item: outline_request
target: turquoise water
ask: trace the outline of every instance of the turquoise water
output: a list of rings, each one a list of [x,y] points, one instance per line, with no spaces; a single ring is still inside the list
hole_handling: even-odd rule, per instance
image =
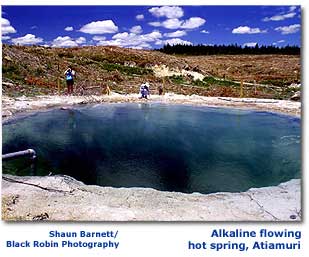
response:
[[[32,148],[38,153],[37,175],[58,174],[65,174],[89,184],[118,187],[148,187],[166,191],[193,192],[209,193],[222,191],[235,192],[244,191],[252,187],[259,187],[275,185],[293,178],[299,178],[301,174],[301,127],[300,118],[265,112],[230,109],[157,104],[148,104],[113,104],[89,105],[63,110],[55,109],[18,118],[3,125],[3,153],[12,152]],[[20,175],[30,175],[30,170],[26,159],[3,162],[3,172]]]

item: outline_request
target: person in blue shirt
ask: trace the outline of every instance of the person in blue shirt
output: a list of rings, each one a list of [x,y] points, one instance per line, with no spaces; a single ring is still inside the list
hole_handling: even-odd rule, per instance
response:
[[[73,93],[73,89],[74,79],[76,73],[75,72],[70,65],[67,70],[66,70],[64,74],[65,76],[68,92],[68,94],[72,94]]]

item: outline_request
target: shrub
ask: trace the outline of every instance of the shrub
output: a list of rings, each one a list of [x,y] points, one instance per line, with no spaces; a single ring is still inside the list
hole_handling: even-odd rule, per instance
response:
[[[208,85],[212,85],[225,86],[237,86],[238,88],[239,84],[240,83],[236,83],[232,81],[216,79],[216,78],[209,76],[205,77],[202,81]]]
[[[63,58],[63,57],[70,58],[74,58],[74,54],[70,52],[60,52],[59,54],[58,52],[58,57]]]
[[[152,70],[147,69],[138,67],[131,67],[118,64],[108,63],[104,63],[100,64],[101,68],[108,71],[114,71],[118,70],[120,73],[128,75],[146,75],[152,73]]]
[[[23,76],[19,66],[13,63],[8,65],[3,65],[2,70],[3,77],[6,78],[10,79],[14,81],[21,81],[23,80]]]
[[[178,84],[184,84],[186,82],[183,76],[179,75],[174,75],[170,77],[170,79],[173,83]]]

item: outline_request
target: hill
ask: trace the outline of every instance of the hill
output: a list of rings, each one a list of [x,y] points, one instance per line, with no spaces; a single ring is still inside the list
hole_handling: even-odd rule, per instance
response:
[[[104,93],[107,85],[114,91],[122,94],[131,93],[137,93],[141,82],[150,81],[152,93],[157,93],[157,86],[162,85],[165,91],[189,95],[195,94],[207,96],[240,96],[240,82],[244,81],[242,95],[248,97],[288,99],[298,88],[290,85],[294,83],[300,83],[300,55],[226,55],[192,56],[169,55],[157,51],[129,49],[111,46],[91,46],[75,48],[54,48],[38,46],[16,46],[4,44],[2,48],[2,91],[4,95],[11,96],[66,93],[66,88],[63,73],[69,64],[77,71],[75,94],[83,95],[98,94]],[[60,92],[58,85],[59,80]]]

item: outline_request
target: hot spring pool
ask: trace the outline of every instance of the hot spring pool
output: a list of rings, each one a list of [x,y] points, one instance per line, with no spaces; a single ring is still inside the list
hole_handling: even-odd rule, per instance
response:
[[[245,191],[250,188],[275,185],[293,178],[299,178],[301,173],[301,132],[300,119],[290,116],[266,112],[231,109],[145,103],[146,104],[111,104],[89,105],[62,110],[56,109],[20,117],[3,124],[3,153],[18,151],[33,148],[38,153],[37,175],[64,174],[71,176],[87,184],[118,187],[147,187],[165,191],[175,191],[188,193],[195,192],[206,193],[226,191],[231,192]],[[3,172],[18,175],[29,175],[30,171],[27,158],[3,162]]]

